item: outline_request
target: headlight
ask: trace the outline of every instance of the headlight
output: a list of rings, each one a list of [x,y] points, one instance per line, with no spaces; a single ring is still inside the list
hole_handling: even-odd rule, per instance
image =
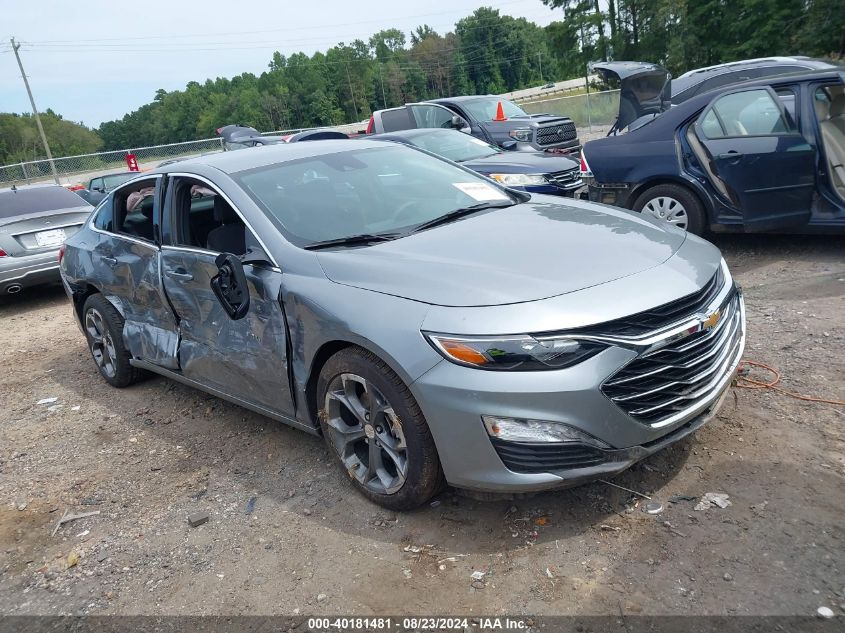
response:
[[[486,429],[490,437],[512,442],[539,443],[559,443],[574,442],[586,444],[605,449],[610,448],[607,444],[590,435],[571,426],[558,422],[530,419],[510,418],[486,415],[482,417]]]
[[[528,335],[508,337],[460,337],[441,334],[424,333],[427,339],[447,360],[462,365],[491,370],[503,370],[526,371],[561,369],[583,361],[606,348],[605,344],[589,341],[582,341],[560,337],[536,338]]]
[[[509,136],[514,139],[518,141],[525,142],[530,142],[531,138],[531,128],[525,128],[523,129],[517,129],[509,131]]]
[[[507,185],[539,185],[546,184],[548,181],[544,175],[540,174],[491,174],[490,177],[500,183]]]

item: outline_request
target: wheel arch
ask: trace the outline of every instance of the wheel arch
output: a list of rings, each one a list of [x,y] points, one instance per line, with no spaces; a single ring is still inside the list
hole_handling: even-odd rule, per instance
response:
[[[628,208],[633,209],[640,197],[650,189],[657,186],[664,185],[676,185],[684,188],[697,198],[703,209],[707,217],[708,224],[712,222],[713,212],[713,207],[711,199],[703,190],[699,184],[681,176],[660,176],[643,180],[636,185],[631,191],[628,201]]]

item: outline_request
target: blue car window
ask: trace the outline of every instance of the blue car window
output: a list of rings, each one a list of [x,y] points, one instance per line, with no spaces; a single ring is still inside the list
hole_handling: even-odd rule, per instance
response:
[[[730,137],[788,134],[794,130],[792,124],[784,118],[778,105],[767,90],[757,89],[724,95],[716,101],[701,119],[701,128],[705,136],[712,139]]]

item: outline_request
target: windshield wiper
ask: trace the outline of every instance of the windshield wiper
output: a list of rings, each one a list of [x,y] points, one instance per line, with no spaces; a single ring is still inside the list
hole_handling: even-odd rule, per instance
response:
[[[378,233],[374,234],[362,234],[315,242],[305,246],[304,249],[309,250],[316,250],[338,246],[349,246],[362,245],[377,242],[389,241],[400,237],[400,233]]]
[[[505,208],[515,205],[513,201],[501,202],[496,203],[492,202],[483,202],[454,210],[443,215],[426,222],[421,223],[413,228],[409,233],[414,233],[451,222],[461,217],[475,213],[484,210],[494,208]]]

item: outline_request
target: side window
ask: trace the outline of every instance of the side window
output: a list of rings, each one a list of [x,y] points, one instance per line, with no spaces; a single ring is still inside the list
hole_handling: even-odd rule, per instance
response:
[[[401,130],[412,129],[414,128],[407,109],[404,107],[381,111],[381,121],[384,132],[392,132]]]
[[[778,105],[767,90],[756,89],[725,95],[719,98],[706,110],[700,119],[700,128],[705,137],[711,139],[731,137],[788,134],[794,130],[792,124],[784,118]]]
[[[451,129],[453,113],[449,110],[440,106],[430,105],[410,105],[409,108],[418,128],[442,128]]]
[[[93,222],[94,227],[100,230],[111,232],[113,231],[113,222],[112,197],[106,197],[95,212],[95,216]]]
[[[792,87],[781,87],[775,89],[776,94],[785,109],[793,127],[797,127],[795,124],[797,123],[798,119],[796,108],[797,95],[796,90]]]
[[[131,186],[121,188],[115,192],[112,200],[113,232],[149,241],[154,241],[154,220],[156,179],[134,182]]]
[[[246,252],[248,230],[240,216],[219,192],[202,181],[188,178],[178,178],[172,185],[171,209],[172,245],[242,255]]]

